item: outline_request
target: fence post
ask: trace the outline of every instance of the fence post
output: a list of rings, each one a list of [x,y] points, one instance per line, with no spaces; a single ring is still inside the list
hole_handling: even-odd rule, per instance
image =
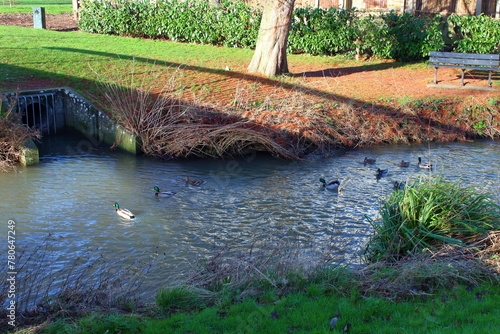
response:
[[[45,29],[46,27],[45,12],[45,8],[43,7],[33,7],[33,22],[34,28],[38,28]]]

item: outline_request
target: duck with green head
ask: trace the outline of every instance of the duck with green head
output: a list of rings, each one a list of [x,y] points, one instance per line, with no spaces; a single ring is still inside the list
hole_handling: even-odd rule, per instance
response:
[[[118,203],[115,203],[115,209],[116,213],[119,217],[127,220],[131,220],[135,218],[135,216],[130,210],[122,208],[120,208]]]
[[[155,186],[153,189],[154,192],[157,197],[168,197],[172,196],[176,194],[176,192],[172,192],[168,191],[164,192],[161,192],[158,186]]]
[[[382,170],[379,168],[378,167],[376,174],[377,179],[380,178],[381,178],[388,175],[389,170],[387,169]]]
[[[395,190],[404,190],[406,187],[406,182],[404,181],[401,182],[395,181],[393,186]]]
[[[319,180],[322,184],[323,188],[330,190],[338,190],[340,185],[340,181],[338,180],[334,180],[327,183],[324,178],[320,178]]]
[[[423,169],[432,169],[433,167],[433,165],[431,163],[427,162],[422,162],[422,161],[421,157],[418,157],[418,166]]]

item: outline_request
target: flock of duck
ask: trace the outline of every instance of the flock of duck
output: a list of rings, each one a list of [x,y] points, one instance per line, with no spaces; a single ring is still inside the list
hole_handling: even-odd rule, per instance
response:
[[[115,202],[115,206],[114,204],[116,214],[121,218],[127,220],[131,220],[135,219],[135,214],[134,214],[129,210],[125,208],[120,208],[119,204]],[[168,197],[172,196],[176,194],[176,192],[166,191],[161,192],[159,188],[160,187],[156,186],[152,189],[157,197]],[[199,186],[205,183],[205,181],[204,180],[200,180],[192,179],[187,176],[186,176],[182,179],[188,184],[194,186]]]
[[[124,208],[120,208],[119,204],[115,202],[115,213],[121,218],[127,220],[131,220],[135,219],[135,215],[129,210]],[[338,191],[340,186],[340,181],[337,179],[327,182],[324,178],[320,178],[319,180],[324,188],[329,190]],[[152,189],[157,197],[169,197],[176,194],[176,192],[166,191],[162,192],[158,186],[156,186]],[[192,179],[186,176],[182,179],[188,184],[194,186],[199,186],[205,183],[205,181]],[[375,177],[378,179],[388,175],[390,169],[383,169],[377,168]],[[418,157],[418,167],[424,169],[432,169],[433,165],[422,161],[421,157]],[[376,163],[376,159],[365,157],[363,163],[365,165],[372,165]],[[400,182],[396,181],[394,184],[394,189],[404,189],[405,185],[405,182]],[[409,167],[411,162],[402,160],[396,165],[400,167]]]
[[[324,178],[320,178],[319,180],[324,188],[330,190],[338,191],[340,186],[340,182],[338,179],[328,182]],[[433,166],[431,163],[426,162],[422,162],[421,157],[418,157],[418,167],[424,169],[432,170]],[[381,178],[388,175],[390,169],[382,169],[378,168],[375,175],[377,179]],[[371,158],[365,157],[363,163],[365,165],[372,165],[376,163],[376,158]],[[404,189],[405,185],[405,182],[401,182],[395,181],[394,185],[394,189]],[[411,162],[402,160],[396,166],[403,167],[409,167]]]

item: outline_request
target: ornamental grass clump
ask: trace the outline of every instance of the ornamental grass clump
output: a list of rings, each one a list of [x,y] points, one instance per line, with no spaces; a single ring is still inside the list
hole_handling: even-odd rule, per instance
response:
[[[264,127],[254,121],[232,115],[223,108],[215,107],[201,103],[186,102],[180,95],[178,87],[179,70],[169,74],[167,79],[160,78],[154,69],[141,78],[136,78],[135,73],[136,69],[132,68],[129,76],[125,75],[125,78],[99,77],[99,94],[107,106],[108,110],[121,126],[140,138],[142,152],[149,156],[171,159],[198,157],[208,157],[212,158],[229,157],[243,155],[255,151],[267,152],[278,157],[291,160],[300,160],[293,146],[279,141],[276,132],[272,129]],[[163,87],[157,88],[158,82],[166,82]]]
[[[404,256],[417,253],[427,249],[434,249],[446,244],[466,246],[476,239],[475,238],[488,232],[498,230],[500,226],[500,206],[494,203],[490,195],[478,192],[457,182],[453,183],[442,182],[437,179],[433,179],[413,184],[401,191],[396,191],[387,199],[383,201],[378,222],[370,219],[375,233],[366,247],[365,256],[368,261],[373,262],[380,260],[398,260]]]

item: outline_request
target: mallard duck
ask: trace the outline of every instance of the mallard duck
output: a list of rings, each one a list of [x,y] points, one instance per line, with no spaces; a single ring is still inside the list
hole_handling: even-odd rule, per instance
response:
[[[379,178],[383,177],[387,175],[389,171],[388,169],[381,170],[379,167],[377,170],[376,177]]]
[[[433,165],[427,162],[422,162],[421,157],[418,157],[418,165],[420,168],[427,169],[432,169],[433,167]]]
[[[124,219],[131,220],[135,218],[135,216],[132,212],[127,209],[124,209],[120,208],[118,203],[115,203],[115,208],[116,214],[120,217]]]
[[[394,189],[397,190],[401,190],[405,189],[406,185],[406,182],[402,181],[402,182],[395,181],[394,184]]]
[[[369,158],[365,157],[364,160],[364,162],[362,163],[367,164],[373,164],[377,161],[376,160],[375,158]]]
[[[183,178],[185,182],[189,184],[194,186],[198,186],[203,184],[206,182],[203,180],[197,180],[191,179],[187,176],[186,176]]]
[[[338,190],[340,185],[340,181],[338,180],[334,180],[330,182],[326,183],[325,179],[321,178],[319,180],[322,184],[322,185],[325,189],[332,190]]]
[[[400,160],[402,161],[398,163],[398,166],[403,167],[408,167],[410,166],[410,162],[405,162],[404,160]]]
[[[158,186],[155,186],[153,189],[154,192],[155,190],[155,195],[159,197],[168,197],[172,196],[176,194],[176,192],[160,192],[160,190]]]

